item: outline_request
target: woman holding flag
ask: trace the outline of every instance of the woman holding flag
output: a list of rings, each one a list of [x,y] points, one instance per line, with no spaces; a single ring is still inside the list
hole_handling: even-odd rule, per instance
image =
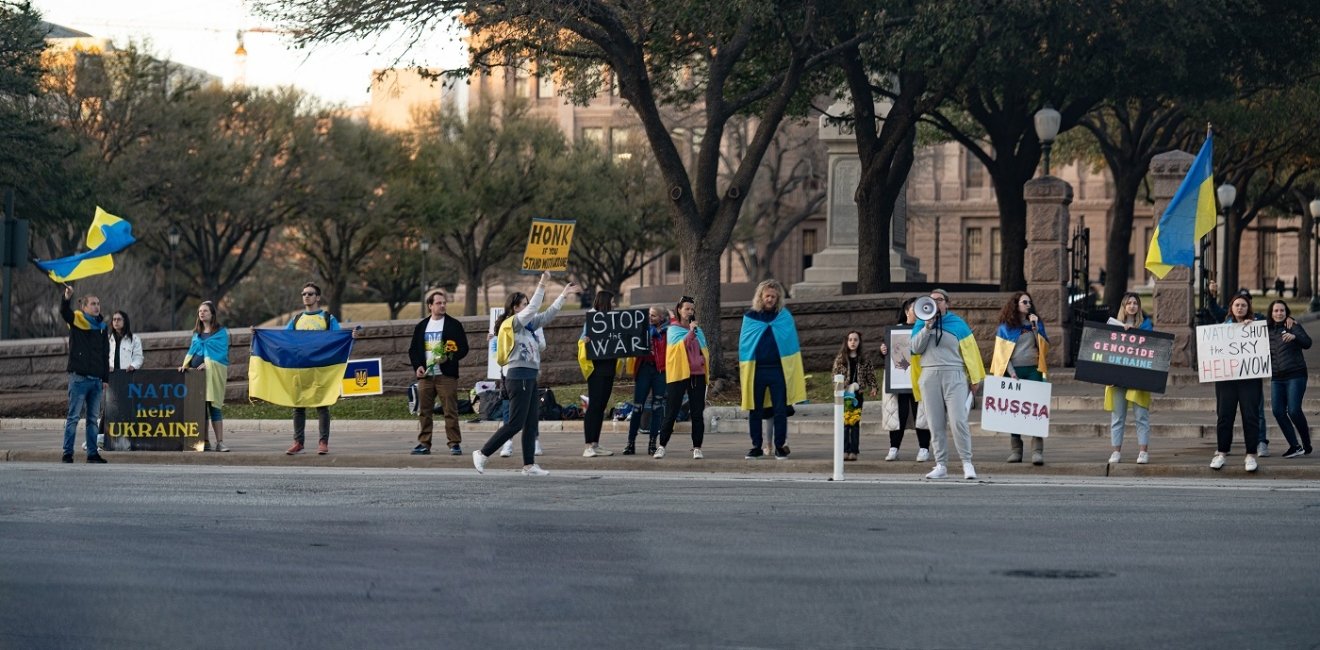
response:
[[[788,406],[806,400],[805,377],[795,321],[784,305],[785,288],[777,280],[770,279],[762,282],[757,286],[750,310],[744,314],[739,341],[739,357],[741,392],[741,408],[749,412],[749,429],[752,445],[746,456],[747,460],[762,457],[762,408],[769,408],[773,413],[775,458],[784,459],[791,453],[786,441]]]
[[[914,325],[911,340],[911,363],[914,397],[925,405],[931,431],[936,467],[924,476],[929,479],[947,478],[948,446],[948,429],[953,428],[954,442],[963,465],[964,477],[969,480],[977,478],[972,462],[971,438],[968,415],[971,396],[985,377],[984,365],[970,326],[960,317],[948,311],[948,292],[936,288],[930,295],[938,310],[928,321],[918,320]]]
[[[1019,291],[1014,293],[1001,311],[990,371],[991,375],[1042,382],[1047,381],[1047,356],[1049,344],[1044,325],[1035,313],[1032,297],[1028,293]],[[1023,459],[1023,445],[1022,436],[1011,433],[1011,452],[1006,462],[1019,464]],[[1043,465],[1043,437],[1032,437],[1032,465]]]
[[[704,411],[709,355],[705,334],[698,326],[695,316],[695,303],[691,297],[683,296],[676,306],[677,319],[666,329],[666,376],[667,382],[665,419],[660,434],[659,444],[652,458],[661,459],[666,456],[666,448],[672,435],[676,418],[685,394],[688,398],[694,459],[705,458],[701,449],[704,436]]]

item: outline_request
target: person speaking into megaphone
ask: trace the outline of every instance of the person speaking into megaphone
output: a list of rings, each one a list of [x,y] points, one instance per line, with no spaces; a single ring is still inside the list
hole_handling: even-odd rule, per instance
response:
[[[963,465],[964,477],[970,480],[976,478],[972,457],[971,437],[968,416],[970,396],[985,377],[984,365],[970,326],[960,317],[949,311],[949,294],[942,289],[935,289],[929,296],[937,308],[929,320],[918,319],[914,325],[911,340],[911,365],[915,398],[924,403],[931,432],[936,465],[925,478],[938,479],[947,477],[948,446],[947,439],[950,427],[954,433],[954,442]]]

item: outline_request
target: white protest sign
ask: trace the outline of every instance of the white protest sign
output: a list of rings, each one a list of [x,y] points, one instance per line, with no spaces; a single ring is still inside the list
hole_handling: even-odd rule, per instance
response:
[[[987,376],[985,380],[981,426],[983,430],[1045,438],[1049,435],[1051,383],[1014,379],[1010,377]]]
[[[487,379],[501,379],[500,367],[496,360],[496,356],[497,339],[495,336],[495,324],[504,311],[504,308],[490,308],[490,324],[488,332],[490,336],[488,343],[488,350]]]
[[[1266,321],[1253,321],[1245,324],[1233,323],[1197,327],[1197,357],[1199,381],[1203,383],[1256,378],[1269,378],[1272,374],[1271,354]]]

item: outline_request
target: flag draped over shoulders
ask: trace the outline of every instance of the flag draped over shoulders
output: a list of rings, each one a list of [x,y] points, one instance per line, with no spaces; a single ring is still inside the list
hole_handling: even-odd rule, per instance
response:
[[[672,323],[667,329],[666,366],[666,383],[675,383],[691,377],[691,368],[684,341],[690,330],[686,327]],[[707,368],[709,369],[709,355],[706,337],[703,330],[699,327],[695,330],[695,336],[702,355],[705,359]]]
[[[961,317],[951,313],[946,313],[941,318],[941,326],[945,333],[952,335],[957,339],[960,351],[970,382],[974,384],[980,384],[985,378],[984,363],[970,327]],[[914,399],[921,401],[920,391],[921,354],[911,354],[910,359]],[[927,321],[917,320],[913,327],[911,336],[914,337],[926,327]]]
[[[990,375],[1005,376],[1014,351],[1021,336],[1033,330],[1028,326],[1011,326],[1002,322],[997,329],[995,343],[990,371]],[[1040,322],[1034,334],[1036,340],[1038,356],[1036,366],[1042,376],[1048,376],[1048,369],[1047,358],[1049,347],[1049,342],[1044,323]]]
[[[778,349],[786,386],[787,404],[796,404],[806,400],[805,375],[796,325],[789,309],[783,308],[769,323],[744,314],[739,341],[739,359],[741,390],[741,407],[744,411],[770,406],[767,390],[763,405],[757,406],[753,395],[756,364],[756,351],[762,337],[768,333],[773,336]]]
[[[253,329],[251,353],[248,365],[249,396],[283,406],[294,407],[328,406],[334,404],[341,394],[342,384],[353,342],[351,330],[324,330],[320,331]]]
[[[1160,218],[1151,239],[1144,267],[1158,277],[1163,279],[1174,266],[1193,267],[1200,239],[1214,229],[1216,220],[1216,200],[1212,166],[1212,135],[1207,138],[1172,200]]]
[[[94,218],[86,238],[87,251],[71,256],[46,261],[33,260],[38,267],[47,273],[50,278],[57,282],[65,282],[110,272],[114,267],[112,254],[120,252],[135,242],[130,223],[97,207]]]

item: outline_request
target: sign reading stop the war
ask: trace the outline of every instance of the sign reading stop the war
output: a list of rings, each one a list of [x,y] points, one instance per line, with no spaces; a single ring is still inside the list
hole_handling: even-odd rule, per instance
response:
[[[648,334],[649,321],[647,310],[589,311],[586,316],[586,346],[587,358],[591,360],[612,359],[648,354],[650,348],[650,338]]]
[[[539,274],[545,271],[567,271],[570,247],[575,227],[575,220],[554,220],[534,217],[523,259],[522,274]]]
[[[1049,432],[1051,388],[1049,383],[987,375],[985,379],[981,426],[983,430],[1045,438]]]
[[[1198,376],[1201,383],[1268,377],[1272,376],[1271,354],[1266,321],[1253,321],[1245,324],[1233,323],[1197,327],[1197,350]]]

